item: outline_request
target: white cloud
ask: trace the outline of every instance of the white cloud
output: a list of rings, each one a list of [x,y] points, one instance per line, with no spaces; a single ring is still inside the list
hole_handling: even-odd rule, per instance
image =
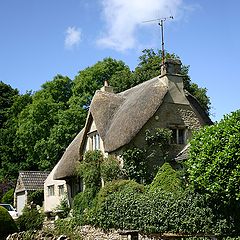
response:
[[[122,51],[133,48],[137,45],[136,34],[138,28],[144,24],[141,23],[145,20],[149,20],[157,18],[166,17],[171,15],[175,16],[179,14],[178,13],[182,4],[183,0],[101,0],[102,5],[103,9],[103,16],[106,23],[106,28],[101,38],[97,40],[98,45],[103,47],[110,48],[114,49],[118,51]]]
[[[81,40],[81,30],[75,27],[68,27],[66,31],[65,43],[65,47],[68,49],[70,49],[79,44]]]

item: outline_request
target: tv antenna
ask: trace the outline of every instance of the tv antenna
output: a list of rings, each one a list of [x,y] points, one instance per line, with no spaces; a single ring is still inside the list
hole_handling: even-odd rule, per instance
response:
[[[173,16],[169,16],[171,17],[162,18],[154,19],[142,22],[145,23],[154,22],[158,22],[159,27],[160,25],[161,30],[161,34],[162,48],[162,63],[164,63],[165,59],[164,41],[164,22],[168,19],[173,19]]]

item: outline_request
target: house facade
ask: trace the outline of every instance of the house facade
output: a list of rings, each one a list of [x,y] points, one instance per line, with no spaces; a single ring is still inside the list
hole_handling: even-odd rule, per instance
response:
[[[19,174],[16,185],[14,193],[14,205],[16,208],[20,216],[22,213],[22,211],[25,206],[28,202],[28,197],[31,192],[39,190],[39,191],[43,191],[44,187],[44,182],[47,177],[50,173],[46,171],[20,171]]]
[[[159,128],[167,128],[172,130],[173,136],[170,155],[173,160],[184,148],[191,137],[193,132],[205,125],[212,124],[211,120],[194,97],[183,89],[183,77],[180,73],[181,67],[181,62],[177,60],[168,60],[161,66],[161,75],[136,86],[123,92],[115,94],[110,86],[106,85],[100,90],[96,92],[92,100],[85,126],[69,146],[60,160],[53,176],[54,180],[65,180],[72,188],[72,198],[76,192],[83,189],[82,184],[76,173],[77,166],[82,159],[86,151],[91,150],[101,150],[104,156],[113,155],[123,161],[120,156],[126,150],[133,147],[137,147],[141,148],[146,144],[145,137],[146,130],[153,130]],[[123,167],[125,162],[122,162]]]
[[[57,164],[50,173],[44,182],[44,212],[54,212],[60,204],[62,200],[68,200],[70,196],[68,196],[68,194],[70,191],[68,189],[68,185],[67,185],[65,180],[54,180],[53,177],[54,174],[56,169],[58,166],[58,164]]]

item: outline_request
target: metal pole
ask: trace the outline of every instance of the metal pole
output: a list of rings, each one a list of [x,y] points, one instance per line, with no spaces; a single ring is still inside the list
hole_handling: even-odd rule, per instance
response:
[[[162,62],[164,65],[165,58],[164,43],[164,32],[163,25],[164,21],[162,18],[160,24],[161,28],[162,42]]]

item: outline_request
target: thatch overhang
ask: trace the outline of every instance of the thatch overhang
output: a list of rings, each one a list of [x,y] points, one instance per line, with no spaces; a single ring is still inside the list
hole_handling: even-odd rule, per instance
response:
[[[85,129],[82,129],[70,144],[65,151],[62,157],[59,162],[54,174],[53,179],[56,180],[60,180],[68,178],[72,176],[76,175],[76,170],[79,163],[80,157],[79,149],[82,141],[84,130]]]
[[[164,97],[168,91],[168,87],[161,77],[156,77],[152,79],[123,92],[116,94],[101,91],[97,91],[92,101],[90,108],[90,112],[96,125],[99,134],[104,144],[104,148],[106,152],[112,152],[129,143],[132,139],[141,129],[144,125],[154,114],[162,103]]]

